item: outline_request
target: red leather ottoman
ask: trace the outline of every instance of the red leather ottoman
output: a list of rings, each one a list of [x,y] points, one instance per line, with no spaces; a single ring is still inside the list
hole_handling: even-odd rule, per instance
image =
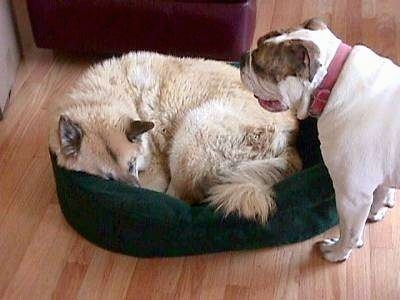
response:
[[[117,54],[135,50],[148,50],[182,56],[197,56],[225,60],[238,60],[241,54],[249,49],[251,45],[255,26],[256,6],[256,0],[92,0],[27,0],[35,41],[38,47],[54,49],[78,53]]]

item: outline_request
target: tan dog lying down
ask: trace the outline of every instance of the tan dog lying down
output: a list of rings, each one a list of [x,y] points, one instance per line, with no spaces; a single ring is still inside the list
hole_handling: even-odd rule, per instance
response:
[[[58,164],[72,170],[83,171],[109,179],[113,179],[167,193],[193,204],[205,200],[226,214],[237,212],[243,217],[265,222],[275,208],[272,185],[300,169],[302,163],[293,147],[297,130],[297,121],[289,112],[274,114],[262,109],[242,84],[239,70],[224,63],[199,59],[179,58],[152,53],[138,52],[107,60],[91,68],[78,82],[55,116],[50,132],[50,148],[57,156]]]

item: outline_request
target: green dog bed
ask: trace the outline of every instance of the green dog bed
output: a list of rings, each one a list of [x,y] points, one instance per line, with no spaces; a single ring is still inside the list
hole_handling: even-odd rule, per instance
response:
[[[224,217],[212,208],[206,205],[191,206],[181,200],[154,191],[132,187],[118,181],[109,181],[83,173],[66,170],[58,166],[55,157],[51,155],[59,202],[63,213],[70,225],[89,241],[109,250],[140,257],[154,257],[191,255],[232,250],[252,249],[298,242],[305,240],[325,231],[337,224],[338,220],[334,199],[332,183],[326,168],[322,163],[316,129],[315,120],[306,120],[301,123],[298,147],[304,163],[304,170],[281,182],[275,186],[277,197],[277,212],[265,226],[255,222],[242,219],[234,215]]]

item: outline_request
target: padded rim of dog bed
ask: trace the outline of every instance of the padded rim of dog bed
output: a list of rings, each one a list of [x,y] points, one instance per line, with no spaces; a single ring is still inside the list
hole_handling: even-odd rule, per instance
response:
[[[107,181],[101,178],[78,172],[70,171],[56,165],[56,157],[51,155],[59,202],[63,213],[69,224],[85,238],[101,247],[117,252],[140,257],[160,257],[190,255],[235,250],[252,249],[298,242],[305,240],[323,232],[337,224],[338,220],[335,205],[332,183],[326,167],[322,164],[314,119],[301,122],[298,148],[306,169],[275,185],[277,196],[277,211],[264,226],[254,222],[242,219],[235,215],[224,217],[208,205],[191,206],[183,201],[155,191],[132,187],[118,181]]]

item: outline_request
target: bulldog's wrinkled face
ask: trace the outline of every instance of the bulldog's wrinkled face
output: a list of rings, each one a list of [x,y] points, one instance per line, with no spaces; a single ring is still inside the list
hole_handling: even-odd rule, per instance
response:
[[[316,41],[319,37],[317,31],[321,31],[328,28],[323,22],[317,19],[312,19],[293,29],[277,31],[273,31],[261,37],[258,41],[257,48],[244,54],[241,59],[240,69],[243,83],[252,91],[262,107],[270,111],[275,112],[284,111],[290,109],[296,109],[303,95],[305,89],[309,86],[320,66],[320,49]]]
[[[122,181],[131,185],[140,186],[139,177],[139,172],[147,168],[150,161],[150,155],[148,138],[145,133],[155,127],[152,122],[141,121],[124,118],[113,123],[99,120],[94,121],[89,118],[84,121],[76,121],[65,115],[61,115],[59,119],[59,126],[58,130],[60,147],[58,155],[58,163],[63,166],[71,170],[82,171],[108,179],[112,179]]]

